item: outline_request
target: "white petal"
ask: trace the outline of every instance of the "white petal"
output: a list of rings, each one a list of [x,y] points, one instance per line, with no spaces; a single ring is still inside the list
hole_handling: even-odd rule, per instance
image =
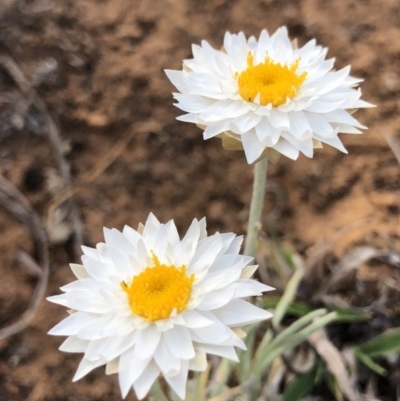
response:
[[[92,291],[84,290],[75,290],[65,294],[69,307],[75,310],[91,313],[105,313],[110,312],[112,308],[100,294],[93,293]]]
[[[197,307],[198,310],[205,310],[203,311],[213,310],[221,307],[229,302],[233,297],[235,292],[235,288],[228,287],[228,288],[206,294],[203,300]]]
[[[87,347],[89,343],[89,341],[79,339],[78,337],[74,336],[70,336],[63,342],[59,348],[59,350],[64,351],[62,352],[80,353],[84,352]]]
[[[251,164],[259,158],[264,150],[264,146],[262,144],[259,140],[254,129],[244,134],[241,137],[246,157],[248,163]]]
[[[314,137],[319,140],[321,140],[320,141],[329,145],[347,154],[348,153],[347,151],[340,140],[337,136],[330,138],[324,138],[316,136]]]
[[[193,113],[190,113],[183,115],[176,117],[176,118],[178,121],[194,123],[198,123],[199,118],[198,118],[197,114]]]
[[[185,82],[183,78],[183,73],[182,71],[168,70],[164,70],[167,76],[170,80],[173,85],[182,93],[188,93],[188,91]]]
[[[271,50],[271,43],[270,38],[267,31],[265,30],[266,29],[262,30],[260,35],[256,52],[255,57],[257,63],[262,63],[265,59],[267,55],[267,52]]]
[[[214,310],[213,313],[225,324],[234,327],[257,322],[270,318],[272,314],[245,301],[240,299],[234,299],[228,304],[219,309]]]
[[[113,336],[120,336],[127,335],[135,330],[134,321],[131,316],[126,317],[122,316],[118,316],[113,313],[107,313],[109,314],[98,315],[91,323],[84,326],[76,333],[79,338],[91,340],[103,338]]]
[[[100,366],[105,364],[104,360],[100,359],[96,361],[89,361],[85,359],[82,359],[82,360],[75,375],[74,376],[72,381],[74,382],[80,379],[94,369]]]
[[[129,260],[129,254],[124,254],[118,250],[114,248],[110,248],[110,256],[112,260],[119,277],[121,277],[125,279],[129,277],[134,274],[134,269],[132,269],[131,264]]]
[[[146,359],[150,357],[154,352],[157,347],[159,342],[161,338],[161,334],[154,325],[150,325],[145,329],[137,332],[137,341],[136,352],[135,354],[137,358],[142,359]]]
[[[235,362],[239,362],[236,352],[233,346],[222,346],[211,344],[195,343],[196,350],[204,352],[208,354],[211,354],[219,356],[226,358]]]
[[[152,261],[150,257],[149,252],[143,239],[140,239],[137,244],[137,254],[136,256],[138,261],[141,266],[150,266],[152,265]]]
[[[274,288],[254,280],[238,280],[238,281],[230,285],[234,286],[235,290],[234,298],[244,298],[254,296],[261,296],[263,292],[270,291],[274,290]]]
[[[354,126],[354,127],[363,129],[367,128],[361,124],[345,110],[335,110],[331,112],[324,115],[327,121],[335,123],[341,123]]]
[[[135,380],[142,375],[145,369],[150,362],[151,358],[144,360],[138,359],[135,355],[135,351],[134,346],[121,355],[119,365],[119,384],[121,389],[122,397],[125,398]]]
[[[282,138],[284,138],[290,143],[298,149],[306,156],[310,158],[314,157],[313,156],[313,143],[312,138],[309,138],[305,140],[299,140],[293,137],[290,133],[284,132],[282,134]]]
[[[86,278],[90,277],[86,270],[86,269],[83,265],[70,263],[70,267],[74,275],[79,279]],[[97,254],[97,249],[96,252]]]
[[[200,113],[206,111],[216,101],[213,99],[209,99],[205,97],[201,96],[194,95],[190,95],[175,93],[173,97],[179,101],[178,107],[182,110],[189,113]]]
[[[137,341],[137,337],[138,332],[134,332],[127,335],[128,336],[112,337],[108,338],[107,341],[102,344],[97,350],[99,355],[108,361],[112,360],[121,355],[126,351],[132,347]]]
[[[150,241],[155,239],[155,237],[159,228],[161,224],[158,220],[153,213],[150,213],[146,221],[143,233],[143,237],[146,239],[146,243],[150,245]]]
[[[241,246],[243,242],[243,236],[236,236],[232,242],[229,246],[224,252],[226,253],[224,254],[239,254]]]
[[[230,121],[228,120],[223,120],[223,121],[207,125],[206,129],[204,130],[203,137],[206,140],[216,136],[217,135],[221,133],[229,130],[230,126]]]
[[[252,257],[242,255],[232,254],[225,254],[218,257],[210,268],[210,272],[219,272],[228,270],[231,271],[236,268],[237,264],[240,264],[243,268],[255,259]]]
[[[137,231],[130,227],[126,225],[125,225],[123,229],[123,235],[129,240],[132,245],[136,247],[137,243],[142,237]]]
[[[81,246],[82,250],[84,255],[90,256],[92,258],[96,260],[100,260],[100,256],[97,249],[92,248],[84,246]]]
[[[112,229],[111,231],[111,235],[113,247],[115,247],[122,255],[126,257],[129,255],[136,253],[136,246],[133,246],[133,245],[125,235],[116,229]]]
[[[186,309],[182,314],[186,327],[195,329],[197,328],[210,326],[214,322],[207,318],[200,312],[199,311]]]
[[[276,144],[279,139],[281,131],[280,130],[275,128],[269,123],[267,118],[263,118],[255,128],[257,136],[259,140],[265,148],[266,147],[271,147]]]
[[[274,109],[272,109],[268,118],[269,123],[275,128],[282,130],[283,129],[290,129],[290,121],[287,113]]]
[[[273,148],[287,157],[291,159],[295,160],[298,158],[299,154],[299,150],[285,139],[284,138],[280,138],[278,142],[273,146]]]
[[[167,346],[164,341],[160,341],[154,354],[154,358],[161,371],[165,375],[175,375],[179,373],[181,366],[180,359],[174,357],[174,356],[171,352]]]
[[[197,279],[201,279],[202,277],[208,270],[215,260],[217,256],[220,252],[222,248],[222,242],[219,234],[217,233],[213,236],[208,237],[197,249],[195,253],[188,266],[188,274],[194,273]]]
[[[53,335],[59,335],[63,336],[76,335],[80,329],[87,326],[91,324],[98,319],[96,315],[82,312],[76,312],[66,318],[59,323],[48,332],[48,334]]]
[[[304,114],[307,118],[310,126],[313,132],[314,133],[320,136],[325,137],[331,137],[336,135],[335,129],[329,123],[323,116],[317,113],[304,112]]]
[[[207,237],[206,223],[206,219],[204,216],[199,222],[200,232],[199,241]]]
[[[241,116],[237,117],[236,117],[232,120],[232,124],[233,124],[237,127],[238,131],[243,133],[248,131],[255,127],[261,120],[263,116],[248,113]]]
[[[52,296],[45,298],[49,301],[53,303],[61,305],[66,307],[70,307],[66,298],[66,296],[65,294],[61,294],[59,295]]]
[[[190,360],[189,363],[189,369],[193,371],[196,371],[201,372],[206,370],[207,366],[207,357],[205,352],[197,351],[196,349],[195,357]]]
[[[177,253],[177,258],[176,262],[179,266],[183,265],[187,266],[195,253],[200,234],[200,229],[199,222],[195,219],[194,219],[185,236],[182,240],[176,251]]]
[[[241,278],[250,278],[254,273],[257,270],[258,266],[259,265],[252,265],[250,266],[246,266],[242,271]]]
[[[290,127],[291,127],[290,131],[296,138],[297,139],[306,139],[311,138],[311,128],[306,117],[303,112],[299,111],[294,111],[289,113],[290,123]]]
[[[107,264],[112,264],[112,262],[111,258],[109,254],[109,250],[110,248],[107,244],[103,243],[98,243],[96,246],[97,252],[98,250],[99,260]]]
[[[230,339],[234,335],[230,329],[226,325],[222,324],[219,320],[215,318],[214,314],[209,313],[209,317],[213,316],[214,321],[212,325],[207,327],[199,328],[191,330],[191,334],[196,342],[210,344],[216,344],[225,345],[224,342]]]
[[[177,246],[178,245],[180,240],[178,232],[175,224],[173,220],[170,220],[169,222],[165,224],[168,234],[168,239],[169,243],[173,246]]]
[[[96,260],[88,256],[84,255],[82,257],[82,261],[87,272],[90,276],[97,280],[102,281],[108,281],[109,276],[118,274],[115,268],[112,264],[106,263],[102,261]]]
[[[193,358],[195,354],[191,337],[189,331],[186,327],[179,326],[175,326],[174,328],[163,333],[163,337],[167,345],[172,353],[176,358],[185,359],[189,359]]]
[[[187,361],[183,360],[181,364],[181,368],[179,373],[175,375],[171,376],[172,375],[167,375],[166,374],[165,379],[178,396],[183,400],[185,400],[186,396],[186,385],[188,374],[188,368],[189,362]]]
[[[248,104],[242,100],[228,100],[218,100],[207,110],[208,114],[212,115],[219,116],[218,120],[224,120],[228,118],[234,118],[244,114],[248,112],[249,108]],[[205,114],[206,113],[201,113],[200,118]]]
[[[110,375],[115,374],[119,372],[119,358],[116,358],[106,364],[106,372],[105,370],[106,375]]]
[[[149,391],[152,385],[158,376],[160,372],[159,368],[154,361],[150,361],[150,362],[145,369],[139,378],[134,381],[133,385],[136,395],[139,400],[143,399]]]
[[[313,101],[306,109],[306,111],[310,112],[319,113],[328,113],[333,111],[339,108],[344,102],[345,101],[331,102],[327,101],[327,102],[322,101],[318,99],[318,100]]]

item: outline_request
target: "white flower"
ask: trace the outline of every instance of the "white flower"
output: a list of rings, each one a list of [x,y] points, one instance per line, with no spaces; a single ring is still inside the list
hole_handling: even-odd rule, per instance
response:
[[[321,147],[321,141],[347,153],[337,133],[359,134],[364,127],[345,110],[373,106],[360,99],[361,89],[354,89],[362,80],[349,76],[350,66],[337,71],[333,71],[334,59],[325,60],[327,49],[317,45],[314,39],[299,49],[290,42],[286,27],[281,27],[271,36],[263,29],[257,42],[255,37],[246,38],[242,32],[237,35],[225,33],[223,49],[214,50],[205,40],[200,45],[192,45],[193,59],[183,60],[183,71],[166,70],[166,74],[180,93],[174,93],[174,97],[178,102],[176,106],[187,113],[177,119],[196,124],[204,130],[204,140],[217,136],[222,138],[224,147],[233,149],[244,148],[248,163],[252,163],[264,156],[271,157],[277,152],[296,160],[300,152],[312,158],[314,147]]]
[[[207,367],[206,354],[213,354],[237,361],[235,347],[245,349],[244,343],[235,332],[235,327],[269,318],[271,314],[245,301],[242,297],[257,296],[272,288],[249,278],[258,266],[248,266],[253,258],[239,255],[242,238],[230,233],[207,236],[205,219],[193,221],[185,237],[181,241],[173,220],[161,225],[154,215],[150,214],[145,225],[140,225],[138,231],[126,226],[123,231],[104,229],[105,243],[99,243],[95,249],[84,247],[83,265],[72,264],[71,268],[78,280],[61,288],[66,293],[50,297],[49,300],[73,310],[73,313],[53,328],[48,334],[69,336],[59,349],[68,352],[82,352],[84,356],[73,380],[78,380],[98,366],[106,365],[106,374],[118,373],[121,391],[124,398],[132,385],[139,399],[145,397],[154,381],[161,373],[180,398],[184,399],[188,370],[203,371]]]

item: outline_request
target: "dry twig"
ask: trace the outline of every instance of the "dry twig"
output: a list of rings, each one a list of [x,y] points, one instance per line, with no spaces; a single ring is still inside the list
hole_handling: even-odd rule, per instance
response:
[[[70,169],[69,164],[65,158],[62,151],[62,141],[58,127],[51,116],[44,101],[40,98],[32,87],[15,61],[10,56],[0,56],[0,63],[27,97],[29,99],[33,99],[32,103],[43,116],[46,122],[48,138],[62,178],[64,182],[64,188],[70,187],[71,183]],[[69,214],[74,232],[74,251],[76,259],[81,253],[81,246],[83,242],[84,232],[84,226],[81,220],[79,211],[74,200],[71,196],[68,200]]]
[[[340,389],[345,396],[350,401],[364,401],[368,398],[357,392],[353,387],[346,372],[346,368],[342,356],[339,351],[328,338],[324,329],[322,329],[311,335],[308,339],[310,343],[325,362],[329,371],[330,371],[335,378]]]
[[[19,332],[29,325],[35,314],[46,291],[49,273],[49,257],[47,233],[42,224],[40,217],[34,212],[26,198],[7,180],[0,176],[0,204],[21,221],[28,226],[36,242],[39,261],[41,268],[37,283],[28,307],[18,321],[0,330],[0,339],[8,337]],[[24,259],[19,260],[24,264]]]

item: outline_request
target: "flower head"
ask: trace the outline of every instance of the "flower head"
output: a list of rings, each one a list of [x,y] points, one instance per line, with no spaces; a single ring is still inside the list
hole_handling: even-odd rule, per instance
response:
[[[197,124],[204,132],[204,139],[220,136],[226,149],[244,149],[248,163],[252,163],[263,157],[276,158],[277,152],[293,159],[297,159],[300,151],[308,157],[313,157],[313,148],[325,143],[347,153],[337,133],[359,134],[364,127],[347,110],[373,106],[360,99],[361,91],[355,88],[361,80],[349,76],[350,66],[337,71],[333,71],[334,59],[325,60],[327,49],[316,45],[316,41],[312,40],[300,48],[290,42],[286,27],[282,27],[270,36],[266,30],[262,31],[258,40],[251,36],[248,40],[243,33],[235,34],[226,33],[222,50],[215,50],[204,40],[201,45],[192,45],[193,59],[184,60],[182,71],[166,70],[166,74],[179,92],[173,95],[178,102],[176,106],[187,113],[177,119]]]
[[[250,278],[257,266],[248,266],[253,258],[239,255],[242,237],[237,237],[232,233],[207,235],[204,218],[200,221],[194,220],[184,238],[180,239],[173,220],[163,225],[151,213],[145,225],[140,225],[137,231],[127,226],[122,231],[105,229],[105,243],[99,243],[95,249],[84,247],[83,265],[72,264],[71,268],[78,280],[61,288],[65,294],[49,297],[50,301],[72,309],[73,313],[48,332],[53,335],[69,336],[59,349],[68,352],[83,352],[84,356],[73,380],[78,380],[98,366],[106,365],[106,374],[118,373],[121,391],[124,398],[132,386],[140,400],[145,396],[156,378],[161,373],[180,398],[184,399],[188,370],[203,371],[207,367],[206,353],[237,360],[235,347],[245,349],[244,343],[235,332],[235,327],[263,320],[270,317],[270,313],[254,306],[241,298],[255,295],[273,289]]]

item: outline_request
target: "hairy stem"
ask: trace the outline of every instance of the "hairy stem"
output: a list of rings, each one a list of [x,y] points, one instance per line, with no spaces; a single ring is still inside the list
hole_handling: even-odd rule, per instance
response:
[[[248,225],[244,254],[248,256],[255,256],[258,233],[260,228],[261,218],[264,201],[267,176],[267,169],[268,159],[264,158],[255,164],[254,171],[254,180]]]

